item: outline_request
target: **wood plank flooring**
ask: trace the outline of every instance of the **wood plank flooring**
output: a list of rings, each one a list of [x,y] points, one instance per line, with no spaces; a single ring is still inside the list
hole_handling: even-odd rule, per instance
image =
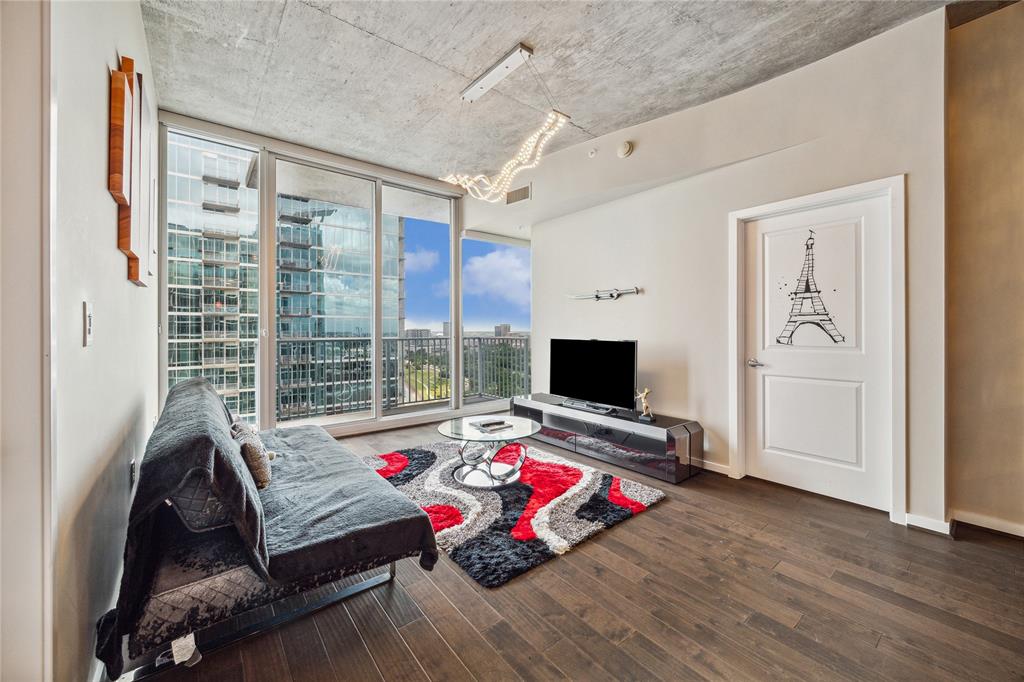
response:
[[[195,669],[174,669],[157,678],[164,682],[187,680],[293,681],[320,680],[692,680],[709,679],[1024,680],[1024,540],[969,529],[958,541],[890,524],[885,514],[749,478],[737,481],[706,472],[678,486],[642,479],[666,491],[666,501],[496,590],[481,588],[444,555],[432,573],[422,571],[414,559],[400,562],[397,581],[270,632],[207,655]],[[342,442],[362,456],[441,440],[432,425],[349,438]],[[542,448],[632,478],[644,477],[537,443]]]

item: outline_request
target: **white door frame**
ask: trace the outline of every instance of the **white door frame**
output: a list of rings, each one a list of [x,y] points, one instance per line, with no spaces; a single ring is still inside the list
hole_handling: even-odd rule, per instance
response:
[[[728,217],[729,249],[729,336],[728,351],[729,383],[729,476],[740,479],[746,475],[746,418],[744,406],[746,385],[744,365],[746,309],[745,225],[749,222],[805,210],[878,197],[888,198],[891,224],[891,252],[893,268],[891,274],[891,319],[890,362],[892,419],[891,505],[890,521],[906,526],[906,295],[905,228],[905,174],[731,212]]]

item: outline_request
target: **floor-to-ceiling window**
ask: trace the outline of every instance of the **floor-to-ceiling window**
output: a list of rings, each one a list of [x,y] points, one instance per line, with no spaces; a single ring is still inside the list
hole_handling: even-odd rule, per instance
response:
[[[529,391],[529,250],[519,245],[455,238],[459,203],[445,185],[323,155],[292,155],[295,148],[251,135],[222,137],[199,124],[202,134],[164,129],[165,157],[164,364],[168,387],[190,377],[207,377],[224,398],[232,412],[263,427],[315,423],[344,432],[369,424],[444,415],[454,409],[502,409],[502,398]]]
[[[463,354],[463,395],[465,403],[487,401],[530,393],[530,350],[531,260],[528,246],[517,244],[466,238],[462,240],[461,288],[462,292]]]
[[[248,421],[257,421],[256,350],[259,325],[259,209],[256,152],[170,131],[166,140],[166,198],[167,374],[169,387],[191,377],[206,376],[220,393],[231,411]]]

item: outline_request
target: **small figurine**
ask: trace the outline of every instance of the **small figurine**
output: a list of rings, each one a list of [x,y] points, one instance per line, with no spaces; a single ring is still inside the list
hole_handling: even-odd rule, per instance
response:
[[[636,395],[636,399],[641,401],[642,413],[639,418],[641,421],[648,422],[654,422],[655,418],[653,412],[652,413],[647,397],[652,391],[648,388],[646,386],[644,390]]]

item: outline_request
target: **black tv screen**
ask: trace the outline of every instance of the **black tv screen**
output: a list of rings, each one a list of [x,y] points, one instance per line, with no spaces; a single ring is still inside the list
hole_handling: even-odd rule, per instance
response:
[[[552,339],[550,358],[550,393],[557,395],[632,410],[635,404],[636,370],[636,341],[625,341]]]

